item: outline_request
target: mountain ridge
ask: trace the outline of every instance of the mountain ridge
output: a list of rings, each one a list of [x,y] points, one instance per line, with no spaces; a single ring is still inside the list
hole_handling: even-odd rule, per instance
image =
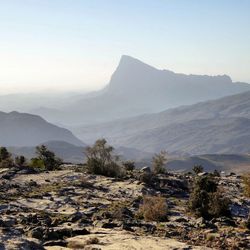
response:
[[[118,65],[111,77],[108,85],[99,91],[95,91],[95,95],[90,95],[79,97],[74,103],[69,105],[65,104],[65,106],[57,111],[53,110],[43,109],[37,110],[38,114],[55,123],[71,125],[90,124],[104,122],[127,117],[136,116],[147,113],[153,113],[180,106],[192,104],[199,102],[239,93],[250,90],[250,84],[245,83],[233,82],[230,77],[226,75],[213,76],[203,75],[187,75],[167,70],[160,70],[130,56],[122,56]]]
[[[37,115],[30,114],[26,113],[22,113],[15,111],[9,113],[5,112],[0,112],[0,130],[1,132],[0,137],[0,141],[1,145],[6,146],[35,146],[45,141],[58,139],[67,141],[76,145],[84,145],[84,143],[76,137],[74,136],[72,132],[64,128],[55,125],[48,122],[43,118]]]

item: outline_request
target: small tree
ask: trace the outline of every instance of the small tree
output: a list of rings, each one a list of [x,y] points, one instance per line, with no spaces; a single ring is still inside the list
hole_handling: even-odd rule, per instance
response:
[[[122,170],[118,163],[119,157],[113,154],[113,152],[114,148],[112,146],[108,145],[106,140],[104,139],[98,139],[92,147],[87,147],[84,153],[87,159],[86,162],[87,170],[89,173],[107,176],[112,177],[118,177],[122,175]]]
[[[156,174],[162,174],[166,172],[165,167],[166,161],[167,163],[167,159],[166,157],[167,153],[165,151],[161,151],[159,154],[155,154],[153,157],[152,161],[153,171]]]
[[[40,169],[41,168],[44,166],[45,170],[51,171],[53,170],[57,170],[60,166],[62,164],[62,160],[59,158],[55,156],[55,153],[47,149],[46,145],[36,146],[36,151],[37,157],[32,159],[31,164],[32,165],[38,164]]]
[[[13,165],[13,160],[11,155],[8,151],[6,147],[0,147],[0,167],[3,168],[8,168],[13,166],[14,164]]]
[[[15,157],[15,164],[20,167],[24,167],[27,166],[27,162],[26,158],[22,155],[20,156]]]
[[[204,170],[204,169],[202,165],[195,165],[194,164],[193,171],[197,176],[200,172],[201,174]]]
[[[135,168],[135,163],[132,161],[125,161],[122,163],[126,171],[133,171]]]

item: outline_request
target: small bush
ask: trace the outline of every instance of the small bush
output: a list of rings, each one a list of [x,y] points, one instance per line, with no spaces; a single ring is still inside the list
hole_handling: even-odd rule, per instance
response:
[[[164,174],[166,172],[165,165],[167,161],[166,154],[168,154],[164,151],[161,151],[159,154],[155,154],[153,157],[152,162],[153,172],[156,174]]]
[[[217,184],[213,177],[209,176],[201,177],[196,177],[193,185],[193,189],[189,199],[189,209],[197,215],[207,219],[216,217],[225,216],[230,216],[229,208],[230,200],[223,195],[223,190],[218,190]]]
[[[40,159],[36,158],[32,158],[29,164],[29,166],[35,169],[37,169],[41,171],[45,171],[45,167],[44,162]]]
[[[198,175],[198,174],[203,172],[204,170],[203,166],[201,165],[194,165],[193,169],[192,169],[195,174]]]
[[[126,161],[121,164],[124,166],[124,167],[126,171],[133,171],[135,168],[135,163],[132,161]]]
[[[119,157],[114,155],[113,154],[113,147],[108,145],[107,146],[107,141],[105,139],[101,139],[96,141],[94,145],[91,147],[87,147],[86,151],[85,152],[86,158],[87,156],[86,166],[88,173],[93,174],[102,175],[110,177],[122,177],[126,174],[125,173],[124,169],[118,164],[118,161]]]
[[[223,196],[224,191],[219,189],[215,192],[213,192],[209,194],[209,202],[208,206],[209,208],[208,212],[211,217],[230,216],[229,208],[230,202],[229,198]]]
[[[220,177],[220,173],[216,168],[213,173],[213,176],[216,177]]]
[[[158,221],[156,222],[166,221],[167,217],[168,207],[167,209],[166,199],[162,197],[156,196],[145,196],[143,199],[143,204],[140,206],[139,213],[142,214],[143,218],[147,221]]]
[[[9,168],[14,166],[14,163],[11,155],[8,151],[6,147],[0,147],[0,168]]]
[[[15,157],[15,164],[20,167],[24,167],[27,166],[27,161],[25,157],[21,155],[22,156],[19,156]]]
[[[59,158],[55,156],[55,153],[47,149],[47,147],[43,145],[36,147],[36,151],[37,157],[32,159],[31,162],[30,166],[37,168],[41,170],[51,171],[59,169],[61,164],[62,164],[62,160]]]
[[[244,176],[243,177],[244,192],[244,195],[249,198],[250,198],[250,173],[249,173]]]

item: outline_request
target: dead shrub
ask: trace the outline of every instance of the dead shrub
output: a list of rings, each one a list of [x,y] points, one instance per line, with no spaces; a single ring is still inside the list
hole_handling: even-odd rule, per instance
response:
[[[250,173],[249,173],[244,176],[243,177],[244,192],[244,195],[249,198],[250,196]]]
[[[143,198],[143,202],[141,206],[140,205],[139,213],[141,213],[141,214],[146,221],[158,221],[156,222],[166,221],[167,217],[168,208],[167,207],[166,200],[164,197],[156,196],[146,196]]]

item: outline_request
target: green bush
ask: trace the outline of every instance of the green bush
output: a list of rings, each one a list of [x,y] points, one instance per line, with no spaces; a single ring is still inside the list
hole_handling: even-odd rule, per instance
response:
[[[11,155],[8,151],[6,147],[0,147],[0,168],[6,168],[13,167],[14,165],[14,163]]]
[[[124,161],[122,164],[124,167],[126,171],[133,171],[135,168],[135,163],[132,161]]]
[[[36,158],[32,158],[31,161],[30,166],[43,170],[49,171],[58,170],[61,164],[62,164],[62,160],[59,158],[55,156],[54,152],[51,151],[47,149],[47,147],[43,145],[36,147],[36,152],[37,156]]]
[[[212,176],[203,176],[201,177],[196,177],[193,184],[193,189],[190,195],[189,202],[189,209],[197,215],[206,218],[211,218],[223,216],[230,216],[229,208],[230,200],[224,196],[223,191],[218,189],[218,185]]]
[[[168,154],[164,151],[161,151],[159,154],[155,154],[153,157],[152,162],[153,172],[156,174],[164,174],[166,172],[165,165],[167,161],[166,154]]]
[[[15,157],[15,164],[20,167],[24,167],[27,166],[27,161],[25,157],[21,155],[22,156],[19,156]]]
[[[29,164],[29,166],[35,169],[37,169],[41,171],[45,171],[46,170],[43,160],[36,158],[32,158]]]
[[[197,176],[200,172],[201,174],[204,170],[204,169],[202,165],[194,165],[192,171],[193,169],[193,171]]]
[[[107,141],[104,139],[98,139],[92,147],[87,147],[85,151],[85,155],[87,159],[86,162],[86,166],[88,173],[107,176],[110,177],[121,177],[125,175],[124,170],[118,163],[119,157],[113,154],[113,150],[114,150],[112,146],[107,145]]]
[[[250,174],[248,173],[249,174],[245,174],[245,176],[243,176],[244,193],[245,196],[249,198],[250,198]]]

